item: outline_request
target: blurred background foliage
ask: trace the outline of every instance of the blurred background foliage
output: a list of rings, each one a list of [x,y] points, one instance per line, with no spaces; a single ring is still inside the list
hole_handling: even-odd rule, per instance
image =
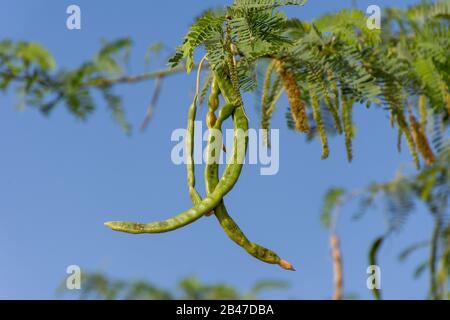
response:
[[[99,299],[112,300],[116,299],[135,300],[222,300],[226,299],[231,300],[252,300],[259,299],[264,292],[271,290],[281,290],[289,288],[288,282],[276,280],[264,280],[257,282],[246,292],[242,293],[235,288],[224,283],[207,284],[202,282],[195,276],[189,276],[182,279],[178,282],[175,289],[168,289],[160,287],[144,280],[138,280],[132,281],[120,279],[115,279],[108,277],[104,272],[93,272],[91,273],[81,273],[81,290],[75,290],[78,299]],[[58,289],[59,296],[70,293],[66,288],[66,282],[65,279]]]

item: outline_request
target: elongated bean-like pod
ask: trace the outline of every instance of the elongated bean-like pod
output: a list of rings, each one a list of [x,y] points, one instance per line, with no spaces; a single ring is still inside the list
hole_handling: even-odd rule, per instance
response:
[[[224,230],[230,239],[238,245],[243,248],[251,255],[257,259],[266,263],[272,264],[276,264],[286,270],[295,271],[295,269],[292,264],[285,260],[280,258],[276,253],[269,249],[250,241],[245,235],[236,223],[231,217],[228,213],[224,204],[223,201],[215,208],[215,215]]]
[[[189,109],[188,116],[188,120],[186,140],[187,157],[186,161],[187,171],[187,177],[190,197],[194,204],[197,204],[201,202],[201,197],[195,188],[195,164],[193,159],[194,145],[194,137],[195,121],[197,109],[197,97],[195,97]]]
[[[214,112],[215,111],[218,109],[219,105],[219,100],[220,90],[216,77],[214,77],[213,80],[211,87],[211,93],[208,99],[208,106],[209,110]]]
[[[160,221],[149,224],[145,224],[130,222],[106,222],[105,225],[114,230],[135,234],[146,233],[160,233],[169,231],[177,225],[181,226],[194,221],[201,217],[191,213],[188,215],[181,215],[164,221]],[[189,109],[188,116],[187,134],[186,138],[187,156],[186,162],[187,170],[187,176],[190,198],[194,205],[198,205],[203,200],[195,188],[195,170],[194,172],[195,165],[193,160],[194,142],[194,132],[195,120],[197,109],[197,95],[193,101]]]
[[[217,181],[212,188],[208,185],[214,178],[218,180],[218,159],[217,148],[212,148],[216,136],[210,130],[206,155],[207,155],[206,163],[205,176],[206,190],[214,190],[218,182]],[[234,104],[228,103],[221,108],[218,118],[212,130],[217,130],[221,132],[222,123],[228,118],[232,115],[236,107]]]
[[[198,204],[176,216],[163,221],[158,221],[146,224],[131,222],[114,221],[105,223],[106,226],[114,230],[124,232],[135,234],[150,233],[162,233],[171,231],[180,228],[197,220],[214,209],[220,203],[222,199],[235,185],[240,175],[242,169],[245,156],[245,152],[248,142],[248,138],[246,134],[248,131],[248,121],[242,105],[238,105],[235,110],[233,119],[235,127],[240,130],[235,130],[233,150],[231,154],[231,163],[228,163],[223,175],[214,191],[206,197]],[[221,82],[226,91],[230,89],[231,84],[226,81],[228,79],[219,80],[219,87]],[[229,96],[224,99],[231,101]]]
[[[208,128],[212,128],[214,125],[216,121],[215,111],[216,111],[219,105],[219,97],[220,91],[216,80],[214,76],[211,88],[211,93],[208,100],[208,106],[209,110],[208,112],[206,121]]]
[[[214,211],[216,217],[224,230],[230,239],[243,248],[250,254],[261,261],[271,264],[278,264],[283,268],[289,270],[295,270],[291,264],[285,260],[282,259],[273,251],[248,240],[248,239],[236,223],[228,213],[223,200],[218,205]],[[205,182],[207,194],[213,193],[219,182],[218,175],[219,177],[218,164],[215,153],[217,149],[213,147],[215,136],[210,132],[207,149],[207,158],[205,172]],[[221,131],[221,127],[224,120],[231,115],[231,111],[235,108],[232,104],[228,104],[221,108],[217,122],[214,127],[215,130]],[[235,126],[235,130],[240,129]]]
[[[195,164],[193,159],[194,149],[195,120],[196,116],[197,108],[197,102],[199,95],[200,82],[201,70],[203,64],[206,60],[206,56],[204,56],[201,61],[198,68],[197,72],[196,89],[196,93],[192,103],[189,109],[188,116],[187,132],[186,141],[187,157],[186,161],[187,167],[187,176],[189,192],[190,197],[195,206],[201,202],[201,197],[195,188]],[[213,90],[216,90],[213,82]]]

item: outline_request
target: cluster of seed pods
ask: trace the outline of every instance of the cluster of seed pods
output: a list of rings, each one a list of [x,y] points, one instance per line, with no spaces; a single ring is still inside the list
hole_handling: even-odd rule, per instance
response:
[[[228,74],[215,71],[208,101],[208,111],[206,122],[210,132],[208,141],[205,174],[206,197],[202,199],[195,187],[195,168],[193,159],[194,145],[194,125],[196,117],[198,92],[201,63],[199,67],[197,79],[197,92],[189,109],[186,141],[187,145],[187,177],[190,197],[193,204],[191,208],[167,220],[148,223],[141,223],[117,221],[104,223],[113,230],[134,234],[151,233],[165,233],[185,226],[204,216],[214,215],[229,238],[255,258],[270,264],[276,264],[287,270],[295,270],[291,263],[281,258],[274,252],[249,240],[229,214],[225,206],[224,197],[232,190],[239,178],[242,170],[248,142],[248,121],[238,87],[233,76],[236,75],[235,62],[230,62],[228,66]],[[230,159],[221,177],[219,179],[219,168],[217,151],[213,146],[216,136],[212,134],[213,130],[221,131],[223,122],[232,117],[235,134]],[[221,94],[225,104],[219,109]]]

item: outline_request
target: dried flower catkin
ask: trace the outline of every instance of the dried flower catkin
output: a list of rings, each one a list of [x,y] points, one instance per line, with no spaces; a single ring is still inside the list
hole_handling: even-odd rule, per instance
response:
[[[411,110],[409,116],[412,135],[416,145],[424,160],[427,165],[432,165],[435,161],[435,157],[429,143],[427,138],[420,124],[416,119]]]
[[[342,94],[342,116],[344,124],[345,142],[347,154],[348,161],[351,162],[353,158],[352,135],[352,110],[353,106],[352,104],[344,94]]]
[[[425,95],[420,95],[418,101],[418,106],[420,117],[420,123],[421,129],[424,133],[426,131],[428,114],[427,109],[427,99]]]
[[[339,114],[339,91],[338,87],[337,82],[332,80],[332,76],[330,73],[328,76],[328,81],[330,82],[333,99],[329,96],[331,95],[326,95],[325,100],[325,102],[327,106],[333,117],[335,124],[335,126],[339,134],[342,134],[343,131]]]
[[[293,120],[294,120],[296,128],[298,131],[306,133],[310,131],[305,105],[301,99],[301,94],[295,76],[284,67],[284,62],[280,60],[275,60],[276,69],[282,81],[286,91],[291,110]]]
[[[270,90],[273,70],[274,68],[274,64],[272,61],[267,67],[264,81],[262,94],[261,99],[261,128],[263,131],[263,141],[264,145],[269,146],[268,132],[270,124],[270,117],[268,113],[270,101]]]
[[[408,147],[413,158],[415,164],[417,168],[420,168],[420,164],[414,139],[412,136],[410,128],[407,123],[402,112],[398,112],[396,115],[397,122],[403,134],[404,135],[408,145]]]
[[[324,125],[322,117],[319,103],[318,99],[316,95],[313,91],[310,91],[311,100],[311,104],[313,111],[313,117],[317,125],[317,129],[319,133],[321,139],[322,145],[322,159],[324,159],[328,158],[329,154],[328,138],[327,137],[326,129]]]
[[[328,109],[332,115],[334,121],[335,127],[339,134],[341,134],[343,130],[342,129],[341,120],[340,120],[338,107],[335,106],[337,105],[333,105],[332,99],[328,96],[326,96],[325,99],[325,103]]]

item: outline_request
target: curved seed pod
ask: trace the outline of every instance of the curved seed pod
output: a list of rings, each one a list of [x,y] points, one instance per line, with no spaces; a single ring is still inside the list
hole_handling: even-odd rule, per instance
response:
[[[211,89],[211,93],[208,100],[208,106],[209,110],[208,112],[206,121],[208,128],[212,128],[214,125],[216,121],[215,111],[216,111],[219,105],[219,98],[220,90],[218,86],[217,82],[214,78],[212,84]]]
[[[301,99],[301,94],[295,76],[287,70],[284,66],[284,62],[280,60],[275,60],[275,64],[278,73],[281,78],[287,94],[291,110],[292,116],[295,122],[296,128],[298,131],[306,133],[310,131],[305,105]]]
[[[227,49],[227,53],[225,58],[228,68],[228,72],[233,94],[228,96],[229,99],[233,99],[233,101],[229,101],[233,104],[243,106],[243,100],[240,94],[240,85],[238,73],[236,66],[236,62],[234,54],[236,47],[232,44],[231,35],[231,26],[228,24],[227,26],[226,41],[225,45]],[[222,91],[223,95],[225,93]]]
[[[292,264],[285,260],[280,258],[276,253],[269,249],[248,240],[248,239],[236,223],[231,217],[228,213],[225,206],[223,202],[216,207],[215,211],[215,215],[224,230],[230,239],[238,245],[243,248],[251,255],[257,259],[266,263],[272,264],[276,264],[286,270],[295,271],[295,269]]]
[[[211,93],[208,99],[208,107],[210,111],[216,111],[219,106],[219,100],[220,90],[217,82],[215,77],[214,77],[211,88]]]
[[[345,141],[348,161],[351,162],[353,158],[352,137],[352,102],[348,100],[348,98],[341,91],[342,101],[342,116],[344,124]]]
[[[210,111],[207,114],[206,120],[207,126],[209,129],[213,128],[215,123],[217,119],[214,112]]]
[[[318,129],[322,144],[322,159],[326,159],[329,155],[329,151],[328,140],[325,125],[324,127],[323,119],[322,119],[320,107],[318,99],[315,93],[311,89],[310,93],[311,99],[311,104],[313,111],[313,117],[317,125],[317,129]]]
[[[201,200],[200,196],[195,188],[195,164],[193,159],[194,147],[195,120],[196,116],[197,108],[197,102],[199,95],[200,82],[201,70],[202,66],[206,59],[206,56],[204,56],[201,61],[198,68],[197,72],[196,89],[196,94],[191,105],[189,109],[188,116],[187,132],[186,141],[187,157],[186,161],[187,167],[187,177],[190,197],[195,204],[199,204]]]
[[[273,251],[248,240],[245,235],[228,213],[223,200],[222,200],[215,209],[215,215],[224,230],[230,239],[243,248],[250,254],[261,261],[271,264],[278,264],[283,268],[289,270],[295,270],[291,264],[285,260],[282,259]],[[218,174],[219,176],[218,163],[216,160],[215,150],[212,146],[215,138],[211,133],[208,140],[207,153],[207,164],[205,170],[205,182],[207,194],[213,193],[219,183]],[[214,129],[221,131],[222,122],[229,117],[234,109],[233,104],[226,104],[221,110]],[[235,129],[240,129],[235,126]]]
[[[176,216],[163,221],[158,221],[146,224],[131,222],[114,221],[105,223],[106,226],[114,230],[133,234],[152,233],[163,233],[178,229],[197,220],[204,215],[214,210],[221,201],[224,196],[234,187],[240,175],[242,169],[245,156],[245,152],[248,142],[248,136],[242,137],[242,132],[248,133],[248,121],[242,105],[236,107],[233,120],[235,127],[240,130],[235,130],[233,150],[231,156],[232,162],[228,164],[215,190],[200,202],[189,209]],[[225,79],[221,81],[223,87],[229,90],[230,85]],[[229,101],[233,96],[224,98]]]
[[[194,203],[194,204],[198,204],[201,200],[201,196],[200,196],[195,188],[195,170],[194,172],[195,164],[193,159],[194,145],[194,132],[195,120],[197,109],[196,101],[197,103],[197,97],[195,97],[189,109],[188,116],[188,120],[186,141],[187,157],[186,161],[187,169],[187,177],[190,197]]]
[[[215,112],[219,106],[220,101],[219,99],[220,93],[220,89],[217,81],[216,80],[216,76],[214,76],[214,80],[213,82],[211,94],[209,98],[208,106],[209,110],[207,115],[206,122],[209,129],[213,128],[217,119],[215,113]],[[226,154],[226,150],[225,145],[222,144],[222,149]]]
[[[214,154],[217,150],[214,148],[212,148],[216,136],[212,134],[211,130],[209,135],[207,149],[206,153],[207,157],[206,161],[205,176],[206,190],[214,190],[217,184],[216,182],[213,187],[209,186],[209,182],[218,176],[218,154]],[[230,103],[223,106],[220,111],[217,121],[212,129],[221,131],[221,128],[224,121],[232,115],[236,107],[236,106]],[[210,192],[206,192],[209,194]]]
[[[231,104],[225,104],[227,105],[223,106],[219,113],[219,117],[218,118],[215,122],[214,126],[209,129],[217,130],[217,128],[221,128],[222,124],[225,120],[231,116],[235,108],[235,105]],[[217,164],[219,154],[213,154],[212,158],[208,156],[206,160],[206,168],[208,168],[209,161],[213,161]],[[209,139],[207,150],[207,156],[210,152],[210,147],[213,144],[215,136],[213,134],[212,136],[212,131],[210,131]],[[205,175],[211,173],[207,170],[205,170]],[[215,212],[211,212],[206,215],[209,216],[213,214]],[[208,181],[208,178],[205,177],[205,180]],[[218,151],[215,149],[211,151]],[[224,148],[223,144],[222,143],[222,148]],[[194,205],[196,204],[193,200]]]
[[[222,71],[216,71],[216,76],[215,78],[221,94],[227,104],[231,103],[235,105],[234,101],[238,99],[234,97],[235,95],[234,88],[228,75]]]

